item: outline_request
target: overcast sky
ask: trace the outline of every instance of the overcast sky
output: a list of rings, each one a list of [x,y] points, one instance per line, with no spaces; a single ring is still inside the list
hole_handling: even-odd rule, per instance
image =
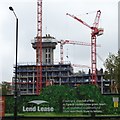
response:
[[[109,53],[117,53],[118,47],[118,0],[43,0],[43,35],[47,34],[51,34],[53,36],[58,40],[62,40],[61,39],[65,40],[67,39],[77,41],[86,42],[90,43],[91,39],[90,34],[91,30],[76,20],[66,15],[66,13],[72,14],[80,18],[91,26],[92,26],[97,10],[101,10],[101,15],[99,27],[104,28],[104,35],[97,37],[97,44],[101,44],[102,47],[97,48],[97,54],[104,60],[107,58]],[[0,80],[5,81],[11,81],[13,74],[13,66],[15,63],[15,18],[13,13],[9,10],[9,6],[13,7],[19,19],[19,39],[18,62],[35,62],[35,50],[31,46],[31,40],[36,36],[37,26],[36,20],[37,16],[36,11],[37,13],[37,0],[16,0],[4,0],[0,0],[0,41],[1,45],[0,54],[0,66],[1,70],[0,75]],[[86,46],[74,45],[64,45],[64,61],[71,61],[72,64],[86,65],[91,66],[91,48]],[[55,61],[60,61],[60,49],[58,44],[55,53]],[[103,62],[97,56],[97,65],[98,69],[103,67]],[[83,68],[76,68],[79,69],[85,69]]]

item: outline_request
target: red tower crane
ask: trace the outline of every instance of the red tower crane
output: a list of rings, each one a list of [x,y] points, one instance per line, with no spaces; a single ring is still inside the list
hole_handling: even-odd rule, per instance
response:
[[[37,72],[36,77],[36,93],[38,96],[42,88],[42,0],[37,0],[37,34],[36,41],[37,39],[36,46],[36,68]]]
[[[92,76],[92,84],[96,84],[97,82],[96,78],[97,80],[96,68],[96,37],[103,34],[103,29],[102,28],[98,28],[100,18],[101,14],[101,12],[102,11],[98,10],[96,16],[92,27],[90,26],[86,23],[80,19],[73,15],[71,15],[67,13],[66,15],[68,15],[73,18],[80,22],[84,25],[91,29],[92,30],[91,35],[91,62]]]
[[[57,42],[60,43],[60,56],[61,64],[63,64],[63,54],[64,50],[63,49],[63,45],[68,44],[78,45],[91,46],[91,43],[83,42],[70,40],[61,40]],[[96,45],[96,47],[101,47],[101,45]]]

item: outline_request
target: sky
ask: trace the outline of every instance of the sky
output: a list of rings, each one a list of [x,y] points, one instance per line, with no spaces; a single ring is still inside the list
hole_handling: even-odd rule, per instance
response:
[[[113,54],[117,53],[118,49],[118,0],[43,0],[43,37],[45,34],[49,34],[54,37],[58,40],[67,40],[65,39],[71,40],[90,43],[91,39],[91,30],[76,20],[66,15],[68,13],[76,16],[84,21],[91,26],[93,24],[97,10],[101,10],[101,15],[100,20],[99,27],[104,28],[104,35],[97,37],[97,44],[101,44],[101,47],[97,48],[97,53],[101,58],[97,57],[97,68],[99,69],[104,67],[103,64],[106,58],[108,57],[109,53],[113,53]],[[15,28],[16,20],[14,14],[9,10],[9,6],[13,7],[19,21],[19,34],[18,41],[19,39],[18,48],[18,63],[26,63],[35,62],[35,51],[31,45],[31,41],[36,37],[37,31],[37,0],[0,0],[0,41],[1,45],[0,50],[0,66],[1,70],[0,75],[0,81],[11,81],[13,76],[13,71],[14,71],[13,67],[15,63]],[[69,61],[73,64],[84,65],[91,66],[91,48],[86,46],[74,45],[64,45],[64,61]],[[60,47],[58,44],[55,51],[55,56],[54,61],[60,61]],[[74,68],[75,71],[80,70],[85,70],[85,68]]]

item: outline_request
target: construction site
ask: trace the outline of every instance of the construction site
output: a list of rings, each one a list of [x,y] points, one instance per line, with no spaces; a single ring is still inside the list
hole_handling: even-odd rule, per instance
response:
[[[106,8],[117,8],[112,2],[106,6],[103,1],[93,1],[92,3],[88,1],[83,2],[78,0],[72,1],[67,0],[63,1],[48,1],[44,0],[28,1],[23,1],[19,0],[19,3],[13,2],[13,5],[9,6],[9,10],[12,11],[13,18],[11,17],[10,23],[6,24],[6,21],[8,22],[8,15],[4,24],[8,27],[8,30],[5,29],[5,33],[8,39],[10,44],[6,45],[7,49],[15,43],[15,51],[14,46],[10,53],[9,49],[7,51],[10,55],[6,62],[7,70],[4,70],[4,78],[13,78],[8,82],[3,82],[0,87],[2,94],[0,97],[0,101],[2,108],[0,112],[0,117],[6,120],[18,119],[22,120],[29,119],[31,120],[36,119],[80,119],[84,120],[85,118],[92,120],[96,118],[100,120],[105,119],[114,119],[120,118],[119,93],[119,83],[118,79],[119,57],[117,54],[109,56],[108,52],[112,52],[113,45],[115,45],[116,31],[108,27],[114,22],[110,15],[112,10]],[[14,43],[14,31],[13,24],[15,22],[16,32],[15,36],[16,40]],[[10,61],[11,61],[10,57],[15,60],[15,64],[11,66]],[[14,11],[14,5],[17,7],[18,11]],[[113,22],[105,22],[108,18]],[[104,18],[104,23],[103,25],[100,20]],[[7,7],[7,13],[9,3],[4,6]],[[8,63],[11,69],[8,68]],[[27,10],[24,13],[23,10]],[[96,10],[93,13],[92,10]],[[17,15],[19,15],[19,21]],[[8,70],[13,72],[7,72]],[[113,56],[113,60],[111,56]]]
[[[49,35],[51,34],[42,35],[42,0],[37,0],[37,36],[34,37],[34,40],[31,41],[31,45],[34,50],[36,51],[36,63],[17,64],[17,88],[21,95],[22,94],[40,94],[40,90],[41,92],[44,87],[51,85],[69,85],[74,87],[78,86],[82,84],[91,84],[100,86],[101,92],[109,92],[109,88],[110,82],[105,81],[103,81],[103,69],[98,70],[97,68],[96,57],[96,47],[100,47],[100,45],[97,45],[96,42],[97,37],[104,34],[102,33],[104,32],[103,28],[99,28],[99,21],[101,16],[101,12],[100,10],[96,11],[96,15],[92,26],[89,25],[85,22],[79,18],[75,16],[68,13],[66,15],[70,17],[76,21],[74,22],[79,22],[91,30],[91,42],[89,43],[77,41],[65,40],[58,40],[53,36]],[[91,47],[91,63],[90,67],[86,65],[81,65],[81,67],[85,67],[88,68],[87,73],[78,73],[76,74],[73,67],[79,65],[73,64],[70,63],[72,62],[64,62],[64,60],[63,56],[64,52],[63,48],[64,44],[82,45]],[[56,48],[56,44],[60,44],[60,55],[60,59],[58,63],[57,64],[54,60],[54,51]],[[15,82],[15,76],[13,76],[12,83],[14,88]],[[107,85],[103,87],[104,82],[106,82]],[[14,89],[13,88],[13,90],[14,93]]]

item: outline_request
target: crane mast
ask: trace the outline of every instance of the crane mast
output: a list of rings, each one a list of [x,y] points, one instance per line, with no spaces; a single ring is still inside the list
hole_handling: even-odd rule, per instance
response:
[[[36,40],[37,38],[36,47],[36,67],[37,71],[36,78],[36,94],[39,95],[42,88],[42,0],[37,0],[37,35]]]
[[[98,9],[93,25],[94,26],[90,28],[92,28],[91,39],[91,62],[92,76],[92,84],[97,84],[97,70],[96,72],[97,68],[97,66],[96,63],[97,65],[96,60],[97,62],[96,57],[96,37],[99,33],[98,24],[99,26],[99,21],[101,13],[100,9],[99,11]]]
[[[80,22],[84,25],[91,29],[92,30],[91,37],[91,62],[92,76],[92,84],[97,84],[97,80],[96,65],[96,37],[103,34],[103,29],[102,28],[98,28],[100,18],[101,12],[102,11],[98,10],[96,16],[92,27],[90,26],[85,22],[73,15],[71,15],[67,13],[66,15],[68,15],[76,20]]]

